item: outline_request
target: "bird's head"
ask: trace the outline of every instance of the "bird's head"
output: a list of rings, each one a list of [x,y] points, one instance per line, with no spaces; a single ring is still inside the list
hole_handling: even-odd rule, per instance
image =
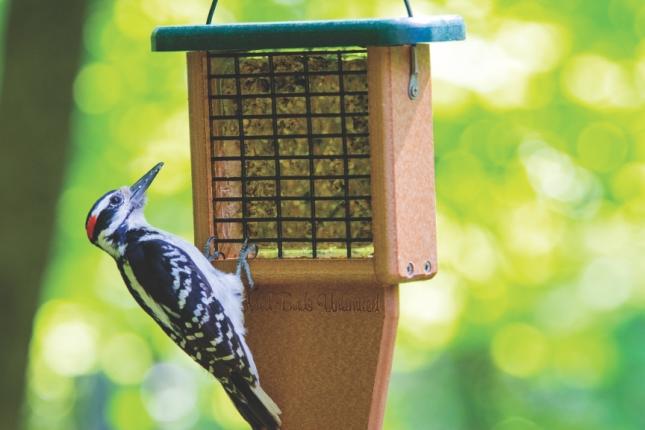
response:
[[[93,244],[113,255],[117,252],[122,236],[127,230],[145,222],[143,216],[143,209],[146,199],[146,191],[164,164],[160,162],[150,170],[131,186],[125,186],[118,189],[109,191],[96,201],[88,213],[85,225],[88,238]]]

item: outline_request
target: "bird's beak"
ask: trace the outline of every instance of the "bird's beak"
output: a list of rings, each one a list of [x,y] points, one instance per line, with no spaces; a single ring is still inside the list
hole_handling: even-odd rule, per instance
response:
[[[163,162],[159,162],[150,170],[137,181],[130,187],[131,197],[129,198],[133,201],[142,201],[148,188],[164,164]]]

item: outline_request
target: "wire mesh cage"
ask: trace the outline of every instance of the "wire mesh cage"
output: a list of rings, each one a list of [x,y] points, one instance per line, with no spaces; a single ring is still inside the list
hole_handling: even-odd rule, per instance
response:
[[[224,255],[234,255],[232,244],[240,244],[247,238],[259,245],[261,257],[272,258],[367,257],[373,253],[369,146],[367,63],[367,51],[363,49],[340,50],[282,51],[208,54],[208,90],[213,179],[214,183],[213,208],[218,250]]]

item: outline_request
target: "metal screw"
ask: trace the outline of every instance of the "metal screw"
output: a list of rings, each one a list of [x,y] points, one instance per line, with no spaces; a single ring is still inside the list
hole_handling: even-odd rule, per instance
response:
[[[432,269],[432,265],[430,261],[428,259],[424,264],[424,272],[426,273],[430,273]]]
[[[407,274],[410,278],[411,277],[414,275],[414,264],[411,262],[409,262],[406,268]]]
[[[413,83],[411,83],[409,90],[409,98],[413,100],[417,98],[419,94],[419,89],[416,81],[413,81]]]

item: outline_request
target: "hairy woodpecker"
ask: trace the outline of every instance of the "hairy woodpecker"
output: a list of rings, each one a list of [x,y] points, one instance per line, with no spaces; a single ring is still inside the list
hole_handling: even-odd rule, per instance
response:
[[[178,237],[150,226],[144,218],[145,192],[163,165],[159,163],[131,186],[109,191],[92,206],[86,219],[86,230],[89,240],[114,258],[125,284],[136,301],[157,323],[172,340],[220,382],[240,413],[253,429],[274,430],[280,427],[280,409],[262,389],[250,349],[246,344],[243,312],[244,288],[241,278],[241,268],[247,268],[246,257],[250,247],[244,244],[235,274],[221,272],[213,267],[208,258],[192,245]],[[252,282],[247,270],[247,278]]]

